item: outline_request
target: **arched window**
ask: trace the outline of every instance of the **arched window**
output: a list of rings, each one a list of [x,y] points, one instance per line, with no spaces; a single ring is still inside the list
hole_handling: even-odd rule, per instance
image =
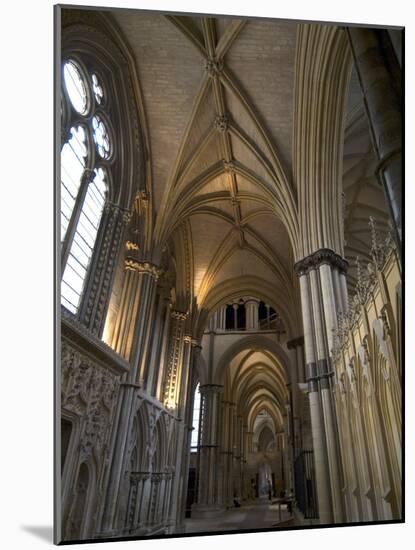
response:
[[[194,399],[193,413],[192,426],[193,428],[191,442],[191,452],[197,452],[198,442],[199,429],[200,411],[200,403],[201,399],[200,392],[200,384],[198,383],[196,387]]]
[[[61,304],[73,314],[77,313],[87,277],[89,265],[92,257],[108,192],[108,168],[114,147],[111,135],[109,117],[105,107],[109,104],[104,85],[97,73],[93,71],[88,72],[77,59],[66,59],[62,67],[62,116],[70,121],[70,129],[61,150],[61,228],[62,264]]]

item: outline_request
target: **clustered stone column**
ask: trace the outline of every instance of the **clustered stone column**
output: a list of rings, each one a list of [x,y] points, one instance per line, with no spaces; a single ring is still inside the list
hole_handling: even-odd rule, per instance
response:
[[[364,99],[365,107],[371,131],[374,148],[379,161],[378,174],[384,187],[393,222],[399,250],[401,249],[402,236],[401,231],[402,169],[402,139],[403,135],[401,97],[402,93],[401,86],[402,79],[400,66],[393,52],[387,30],[358,27],[348,27],[347,31]]]
[[[344,518],[340,475],[338,445],[338,433],[334,411],[333,393],[331,379],[333,373],[330,356],[333,348],[333,333],[337,326],[337,313],[345,311],[347,304],[347,290],[345,284],[345,273],[348,265],[346,261],[329,249],[321,249],[296,264],[295,269],[300,278],[300,286],[304,333],[306,365],[314,455],[320,523],[341,523]]]
[[[122,475],[126,468],[124,463],[127,455],[127,444],[137,399],[137,391],[142,387],[149,353],[151,330],[157,285],[157,281],[161,273],[157,267],[149,262],[141,262],[128,255],[125,260],[125,278],[119,311],[115,326],[111,344],[114,350],[129,361],[131,367],[129,373],[124,378],[120,386],[119,396],[112,434],[109,448],[113,450],[113,454],[109,458],[110,467],[107,476],[107,489],[102,509],[104,513],[101,519],[101,532],[111,534],[116,528],[116,512]]]
[[[200,441],[199,450],[199,463],[197,504],[193,509],[193,517],[213,517],[220,513],[223,508],[221,503],[218,498],[218,490],[219,486],[217,473],[219,458],[219,451],[221,436],[221,421],[220,417],[221,403],[221,398],[223,391],[223,385],[207,384],[200,387],[201,399],[201,404],[199,430],[199,437]]]
[[[182,421],[180,425],[178,443],[177,449],[182,449],[177,458],[175,483],[171,509],[171,524],[179,525],[184,518],[185,514],[191,444],[193,405],[191,380],[194,375],[195,369],[200,356],[201,348],[198,342],[189,336],[184,336],[184,347],[182,371],[182,379],[181,396],[179,402],[179,409]]]
[[[210,316],[209,320],[208,329],[211,331],[220,330],[226,330],[226,306],[222,306]]]
[[[145,388],[148,394],[159,397],[159,384],[161,384],[162,376],[164,372],[166,349],[166,342],[168,338],[170,310],[171,310],[169,296],[170,293],[168,287],[158,284],[155,311],[155,315],[152,333],[151,347],[151,351],[144,375],[145,384]]]
[[[223,477],[222,482],[222,488],[223,502],[226,507],[232,506],[233,494],[233,472],[234,450],[234,432],[236,404],[233,402],[224,400],[222,403],[223,407],[223,412],[222,421],[223,425],[222,434],[222,449],[221,453]]]
[[[181,368],[185,342],[184,338],[185,322],[187,313],[176,310],[171,310],[170,340],[170,345],[168,355],[168,360],[167,371],[164,386],[164,391],[163,400],[166,407],[170,409],[175,409],[179,406],[181,373]]]
[[[149,353],[149,342],[151,331],[157,284],[161,271],[155,266],[149,262],[140,262],[128,256],[125,261],[125,277],[119,312],[116,321],[111,343],[111,347],[118,353],[130,361],[131,367],[129,381],[137,384],[143,382],[146,365],[146,360]]]
[[[290,393],[292,402],[292,416],[293,424],[292,428],[293,432],[293,440],[294,460],[297,455],[296,451],[300,450],[302,446],[299,423],[301,414],[299,401],[300,397],[300,393],[299,389],[304,383],[305,378],[304,365],[304,337],[299,337],[287,342],[287,348],[292,352],[293,363],[295,367],[292,372]]]

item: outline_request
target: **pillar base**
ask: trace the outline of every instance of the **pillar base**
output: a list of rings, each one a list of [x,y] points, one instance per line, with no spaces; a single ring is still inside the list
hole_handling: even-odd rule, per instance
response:
[[[192,505],[191,514],[191,519],[200,519],[215,518],[220,517],[224,512],[226,508],[222,505],[202,505],[196,504]]]

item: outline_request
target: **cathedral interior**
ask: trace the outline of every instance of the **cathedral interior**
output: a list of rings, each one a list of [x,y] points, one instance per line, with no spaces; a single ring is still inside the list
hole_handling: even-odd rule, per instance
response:
[[[402,335],[401,213],[402,175],[402,30],[233,17],[185,16],[124,10],[103,11],[60,7],[55,12],[62,45],[57,65],[60,184],[57,220],[61,240],[59,386],[59,540],[69,541],[385,521],[402,520],[401,361]]]

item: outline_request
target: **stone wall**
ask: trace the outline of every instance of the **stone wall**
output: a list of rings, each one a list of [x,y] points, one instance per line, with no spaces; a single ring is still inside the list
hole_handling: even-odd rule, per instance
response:
[[[364,521],[397,519],[401,517],[401,462],[402,456],[401,439],[401,269],[396,249],[389,243],[378,243],[375,238],[372,254],[373,261],[364,269],[358,264],[358,279],[356,294],[351,303],[347,314],[339,317],[339,328],[335,335],[333,354],[335,407],[337,412],[343,480],[342,485],[347,521]]]

